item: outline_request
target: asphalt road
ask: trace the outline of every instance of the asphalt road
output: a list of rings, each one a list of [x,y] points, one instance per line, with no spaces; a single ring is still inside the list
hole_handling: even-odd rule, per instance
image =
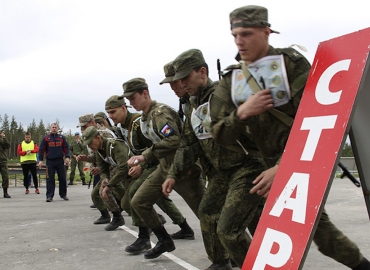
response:
[[[35,194],[33,188],[28,196],[24,194],[25,188],[18,186],[9,188],[10,199],[0,198],[0,248],[1,252],[0,263],[0,269],[52,269],[56,270],[73,269],[90,270],[99,269],[165,269],[169,270],[188,269],[204,269],[210,265],[204,249],[198,220],[179,195],[175,193],[170,196],[182,212],[195,232],[196,240],[176,240],[176,250],[169,254],[163,254],[156,259],[150,260],[144,259],[143,255],[129,255],[124,250],[126,246],[134,242],[137,229],[131,225],[131,218],[124,212],[126,224],[116,231],[104,231],[104,225],[93,225],[93,221],[100,216],[98,211],[89,207],[91,204],[90,191],[86,186],[76,185],[68,187],[68,195],[71,201],[65,201],[56,196],[53,202],[49,203],[45,202],[45,186],[40,187],[41,195]],[[326,209],[333,222],[350,238],[356,242],[365,256],[370,259],[370,222],[361,189],[354,186],[348,179],[335,179],[326,205]],[[338,270],[347,268],[318,252],[316,246],[312,244],[303,268],[315,270],[319,269]],[[169,233],[176,232],[180,227],[171,223],[170,219],[165,215],[167,222],[165,226]],[[156,243],[156,237],[152,235],[151,240]]]

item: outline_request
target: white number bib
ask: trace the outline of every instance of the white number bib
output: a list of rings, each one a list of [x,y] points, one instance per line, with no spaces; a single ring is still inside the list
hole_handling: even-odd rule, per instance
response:
[[[274,103],[274,107],[278,107],[289,102],[290,98],[290,90],[284,62],[283,55],[275,55],[273,56],[267,56],[258,60],[248,65],[247,67],[249,71],[256,80],[261,89],[270,88]],[[240,69],[234,69],[232,76],[232,90],[231,92],[233,103],[238,107],[247,100],[250,95],[254,93],[247,82],[242,70]]]

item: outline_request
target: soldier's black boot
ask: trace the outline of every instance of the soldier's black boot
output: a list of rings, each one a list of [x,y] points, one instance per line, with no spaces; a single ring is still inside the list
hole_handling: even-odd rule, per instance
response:
[[[82,179],[82,185],[88,185],[85,180],[86,179]]]
[[[223,263],[214,264],[216,263],[213,264],[204,270],[232,270],[231,262],[227,261]]]
[[[69,184],[68,182],[68,186],[71,185],[73,185],[73,179],[70,179]]]
[[[93,222],[95,224],[106,224],[110,223],[111,219],[110,215],[107,209],[104,210],[99,212],[101,212],[101,217]]]
[[[351,269],[356,270],[370,270],[370,263],[364,256],[363,259],[361,263],[356,267]]]
[[[8,194],[7,189],[9,188],[3,188],[4,198],[10,198],[12,197]]]
[[[161,227],[154,229],[152,229],[153,233],[157,236],[158,240],[157,245],[156,243],[155,247],[144,253],[144,257],[147,259],[152,259],[156,258],[165,252],[170,252],[176,249],[173,241],[170,236],[167,232],[165,228],[162,226]]]
[[[179,225],[181,229],[181,230],[173,234],[171,234],[171,238],[175,240],[177,239],[181,239],[194,240],[194,232],[188,224],[185,218],[184,222]]]
[[[113,213],[113,218],[111,222],[105,228],[106,231],[111,231],[116,229],[120,226],[123,226],[125,223],[125,221],[119,210],[111,213]]]
[[[149,234],[149,229],[146,227],[139,227],[139,232],[138,237],[134,243],[130,245],[125,248],[125,251],[131,254],[136,255],[141,253],[147,250],[151,249],[151,246]]]

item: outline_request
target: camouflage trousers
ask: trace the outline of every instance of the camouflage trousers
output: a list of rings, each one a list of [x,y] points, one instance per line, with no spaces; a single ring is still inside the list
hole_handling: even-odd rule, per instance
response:
[[[121,200],[125,193],[125,190],[122,183],[120,183],[115,186],[110,188],[108,193],[108,197],[107,199],[103,199],[102,197],[102,193],[103,189],[102,185],[100,185],[99,194],[107,208],[112,212],[117,212],[117,211],[121,212],[120,210],[120,206]]]
[[[159,228],[162,224],[158,215],[153,206],[155,204],[165,213],[169,216],[174,224],[182,224],[185,220],[180,211],[172,201],[162,193],[162,185],[167,175],[168,171],[163,169],[161,165],[157,165],[149,168],[143,171],[141,176],[134,182],[130,188],[131,210],[133,225],[140,227]]]
[[[174,189],[185,201],[194,213],[199,219],[199,206],[205,192],[205,181],[203,178],[201,167],[196,165],[189,171],[178,180],[175,185]]]
[[[9,177],[7,164],[5,161],[4,163],[0,163],[0,173],[2,177],[2,188],[8,188],[9,186]]]
[[[263,167],[260,162],[256,162],[251,157],[251,162],[244,166],[230,170],[221,174],[214,169],[207,173],[208,183],[207,187],[199,208],[199,214],[202,234],[205,248],[209,258],[214,264],[225,263],[231,256],[239,267],[241,268],[251,242],[251,238],[246,231],[247,227],[252,235],[253,235],[263,208],[264,199],[258,195],[248,193],[253,186],[252,181],[263,171]]]
[[[350,268],[354,268],[360,264],[363,257],[359,249],[356,244],[349,239],[338,229],[335,226],[330,220],[324,208],[324,210],[319,221],[316,231],[314,235],[313,240],[318,247],[319,251],[325,255],[332,258],[337,261],[349,267]]]
[[[85,174],[83,169],[84,167],[84,163],[81,161],[77,162],[75,158],[71,157],[71,165],[70,163],[71,170],[69,178],[72,182],[74,180],[76,169],[76,167],[78,167],[80,178],[81,180],[85,180]]]
[[[106,209],[107,209],[107,203],[103,201],[103,200],[100,195],[100,191],[101,187],[102,179],[100,179],[93,189],[91,193],[91,197],[94,204],[100,212]],[[112,198],[109,199],[110,202],[108,204],[112,205],[113,208],[119,210],[118,204],[117,203],[115,198],[120,199],[124,196],[125,191],[122,184],[117,188],[111,188],[112,192],[114,196],[114,202],[113,202]],[[112,209],[108,207],[109,210],[113,211]],[[114,203],[115,202],[116,206]]]

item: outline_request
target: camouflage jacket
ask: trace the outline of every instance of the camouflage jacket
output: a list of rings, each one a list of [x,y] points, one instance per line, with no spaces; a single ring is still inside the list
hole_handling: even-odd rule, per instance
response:
[[[96,127],[98,130],[99,134],[103,137],[107,139],[123,139],[122,135],[120,133],[117,128],[118,127],[112,126],[114,127],[109,126],[107,127],[98,125],[97,123]],[[87,155],[87,159],[86,161],[93,164],[95,166],[97,166],[97,153],[92,152],[91,149],[87,148],[89,147],[87,145],[83,153]],[[81,137],[81,141],[83,142],[83,140]]]
[[[282,154],[290,132],[291,127],[279,120],[269,112],[265,112],[257,116],[251,117],[244,121],[239,120],[236,114],[237,109],[231,98],[231,82],[232,72],[227,72],[212,96],[211,102],[212,135],[219,144],[237,151],[243,151],[240,144],[251,154],[258,150],[258,155],[263,158],[267,167],[272,167],[277,163]],[[290,117],[294,118],[296,114],[310,70],[310,65],[304,56],[292,48],[276,49],[270,46],[270,48],[267,55],[274,55],[283,54],[287,74],[291,93],[291,99],[287,104],[274,108],[283,112]],[[240,67],[240,64],[229,67],[229,71]],[[251,143],[251,140],[256,144],[257,148]]]
[[[7,163],[7,154],[6,149],[7,151],[10,147],[10,144],[6,137],[2,138],[0,136],[0,163]]]
[[[192,114],[193,110],[209,101],[209,99],[215,89],[216,85],[212,80],[208,79],[206,86],[198,90],[200,95],[196,98],[190,98],[190,108],[187,112],[182,137],[182,145],[177,151],[175,157],[174,162],[168,175],[168,178],[173,178],[177,180],[180,178],[183,172],[191,168],[199,158],[204,174],[207,175],[209,171],[213,168],[217,169],[219,172],[242,165],[245,160],[246,155],[234,152],[225,148],[221,147],[215,142],[213,138],[198,139],[191,122]]]
[[[154,144],[141,153],[145,158],[145,162],[152,162],[156,159],[160,160],[161,163],[165,163],[170,166],[176,151],[179,148],[181,139],[181,121],[179,116],[175,110],[164,104],[152,101],[149,111],[147,113],[143,113],[141,118],[140,125],[143,135],[152,141]],[[150,132],[154,132],[151,135]]]
[[[135,155],[140,155],[143,151],[152,146],[152,141],[145,137],[142,133],[140,126],[141,115],[138,113],[132,113],[127,111],[125,122],[123,124],[119,124],[117,128],[121,133],[123,137],[127,142],[130,149]],[[139,165],[144,169],[158,164],[158,159],[156,159],[151,162],[144,162]]]
[[[119,183],[126,180],[128,177],[128,170],[129,170],[127,162],[130,156],[130,152],[129,148],[125,142],[119,139],[107,139],[102,136],[103,142],[102,149],[99,149],[96,156],[98,165],[101,170],[100,175],[101,179],[109,178],[109,185],[113,187]],[[116,169],[115,173],[111,178],[111,165]]]
[[[70,144],[70,150],[71,158],[74,155],[84,154],[85,156],[87,153],[87,147],[83,145],[83,143],[81,139],[80,142],[78,142],[75,140],[73,140]]]

